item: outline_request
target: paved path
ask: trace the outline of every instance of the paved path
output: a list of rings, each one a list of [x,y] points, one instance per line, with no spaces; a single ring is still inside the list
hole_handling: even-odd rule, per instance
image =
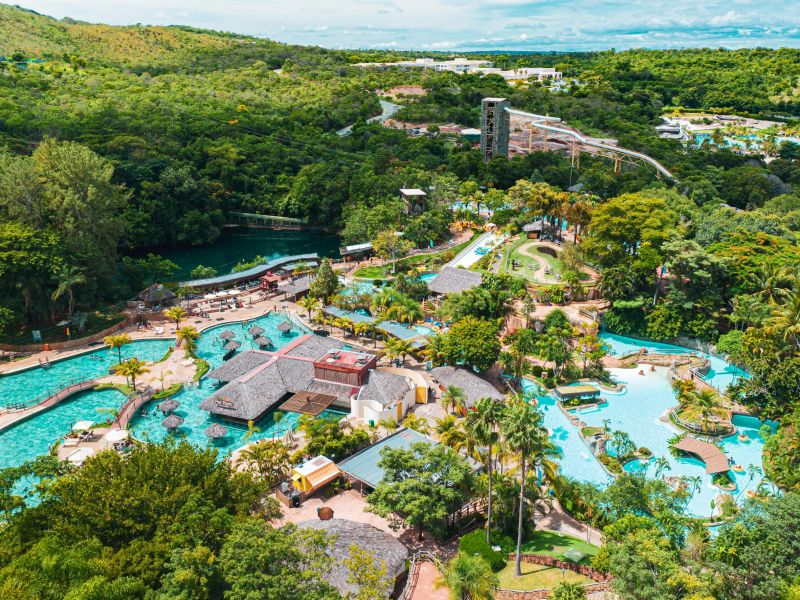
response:
[[[409,600],[450,600],[449,591],[447,587],[437,587],[437,583],[440,578],[440,574],[435,565],[428,561],[423,561],[417,564],[415,578],[412,589],[409,595]]]
[[[570,515],[565,512],[563,508],[557,500],[553,499],[552,503],[553,507],[551,511],[537,522],[537,528],[567,535],[585,540],[594,545],[598,546],[602,546],[602,534],[597,530],[576,520]]]

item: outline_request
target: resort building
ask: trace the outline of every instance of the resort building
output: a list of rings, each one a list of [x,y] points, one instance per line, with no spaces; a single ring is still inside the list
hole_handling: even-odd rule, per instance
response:
[[[559,81],[563,79],[562,72],[557,71],[553,68],[529,67],[521,67],[509,70],[503,70],[498,68],[486,67],[480,67],[474,70],[485,75],[494,74],[501,76],[510,84],[521,82],[527,82],[534,79],[538,81],[545,81],[552,80]]]
[[[317,456],[317,457],[292,470],[292,483],[295,489],[300,491],[305,495],[309,495],[339,477],[340,471],[336,464],[328,458],[324,456]]]
[[[350,582],[347,562],[351,554],[351,549],[354,545],[374,556],[376,570],[383,563],[391,582],[381,597],[386,598],[391,597],[405,575],[409,553],[407,548],[395,537],[369,524],[338,518],[332,518],[327,520],[310,520],[299,523],[298,528],[321,530],[332,536],[333,542],[328,550],[330,571],[325,579],[345,597],[350,597],[358,591],[358,586]]]
[[[412,61],[382,62],[375,62],[357,63],[352,66],[363,68],[370,68],[385,69],[389,68],[412,69],[428,69],[443,72],[451,72],[460,74],[476,72],[481,68],[488,68],[492,66],[492,61],[468,59],[460,57],[457,57],[450,60],[436,60],[432,58],[418,58]]]
[[[444,366],[431,369],[431,374],[443,392],[447,387],[454,386],[464,391],[466,408],[474,406],[479,399],[486,397],[496,400],[503,400],[504,396],[495,386],[468,369],[454,366]]]
[[[437,276],[428,283],[428,287],[433,294],[444,295],[463,292],[481,285],[482,277],[480,273],[457,267],[446,267],[441,269]]]
[[[202,402],[200,408],[222,418],[240,422],[257,421],[273,408],[316,415],[331,406],[349,410],[352,416],[369,422],[387,418],[402,419],[408,409],[415,401],[415,386],[404,376],[376,371],[377,357],[373,354],[341,349],[341,343],[330,338],[313,335],[304,335],[276,352],[252,350],[237,355],[208,373],[208,377],[222,383],[222,387]]]

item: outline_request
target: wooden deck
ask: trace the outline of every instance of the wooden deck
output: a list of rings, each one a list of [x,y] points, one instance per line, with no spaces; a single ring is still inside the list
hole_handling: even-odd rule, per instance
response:
[[[685,437],[672,446],[676,449],[693,455],[705,463],[707,474],[715,474],[730,471],[730,465],[727,457],[723,451],[713,444],[689,437]]]

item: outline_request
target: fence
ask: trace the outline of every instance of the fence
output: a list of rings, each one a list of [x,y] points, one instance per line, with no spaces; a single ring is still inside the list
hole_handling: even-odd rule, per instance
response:
[[[418,579],[418,572],[417,568],[419,563],[426,561],[431,562],[437,569],[440,573],[444,574],[444,566],[438,558],[431,553],[423,550],[415,553],[411,558],[407,580],[402,592],[398,595],[398,600],[407,600],[410,598]],[[470,600],[467,596],[465,600]]]
[[[131,323],[131,318],[129,317],[119,323],[97,333],[91,335],[62,342],[17,345],[13,344],[0,344],[0,350],[11,352],[40,352],[45,351],[45,345],[51,350],[66,350],[92,343],[98,341],[123,329]]]
[[[127,428],[130,421],[139,409],[151,399],[152,394],[149,390],[133,396],[129,397],[120,409],[118,416],[114,419],[114,425],[116,425],[122,429]]]

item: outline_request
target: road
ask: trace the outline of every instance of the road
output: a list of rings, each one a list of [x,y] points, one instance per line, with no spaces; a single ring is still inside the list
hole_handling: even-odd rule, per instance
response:
[[[379,122],[383,123],[401,108],[401,105],[395,104],[382,99],[379,100],[383,112],[379,115],[371,118],[367,120],[368,123]],[[344,136],[349,135],[352,129],[353,125],[350,125],[337,131],[337,135]]]

